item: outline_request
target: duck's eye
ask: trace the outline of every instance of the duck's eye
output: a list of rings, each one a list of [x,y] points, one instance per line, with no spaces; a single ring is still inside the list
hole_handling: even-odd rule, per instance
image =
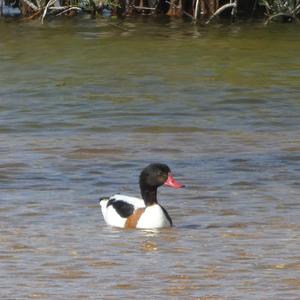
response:
[[[166,180],[168,176],[166,174],[162,173],[161,173],[159,174],[158,174],[157,178],[158,178],[160,182],[162,182],[166,181]]]

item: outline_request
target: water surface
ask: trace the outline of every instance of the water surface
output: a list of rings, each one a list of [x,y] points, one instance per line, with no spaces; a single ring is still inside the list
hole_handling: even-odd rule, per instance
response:
[[[179,21],[146,20],[115,22],[99,19],[51,22],[42,26],[37,22],[22,24],[0,22],[0,299],[252,299],[298,299],[300,291],[299,219],[300,129],[300,87],[299,26],[287,25],[236,24],[232,26],[215,25],[202,27]],[[140,170],[149,162],[165,162],[171,167],[176,178],[188,186],[183,190],[159,189],[159,199],[172,217],[176,227],[157,231],[127,231],[106,227],[100,213],[97,198],[117,192],[138,196],[139,192],[137,183]]]

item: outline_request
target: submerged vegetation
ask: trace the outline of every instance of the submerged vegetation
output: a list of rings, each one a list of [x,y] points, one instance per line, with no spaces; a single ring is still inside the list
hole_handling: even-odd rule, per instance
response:
[[[1,16],[6,17],[21,17],[25,19],[31,19],[40,18],[42,23],[47,18],[62,16],[73,16],[83,13],[87,13],[93,16],[99,15],[106,17],[116,16],[120,18],[135,15],[166,15],[172,17],[185,17],[198,22],[209,23],[218,17],[222,17],[234,19],[239,16],[246,17],[265,16],[267,19],[266,23],[275,20],[280,20],[286,22],[295,21],[299,22],[298,17],[300,13],[300,0],[199,0],[0,0],[0,8]]]

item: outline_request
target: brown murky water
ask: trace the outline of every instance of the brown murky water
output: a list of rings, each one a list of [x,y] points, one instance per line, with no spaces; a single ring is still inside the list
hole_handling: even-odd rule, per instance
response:
[[[100,20],[72,22],[52,23],[42,26],[37,23],[23,24],[0,23],[0,273],[0,291],[1,299],[250,299],[300,299],[300,198],[300,88],[299,25],[246,25],[199,27],[177,21],[155,24],[151,21],[125,22],[118,26],[113,22]],[[159,197],[173,219],[176,227],[159,231],[123,230],[106,227],[100,214],[97,198],[117,192],[138,196],[137,178],[140,171],[147,163],[159,161],[169,164],[177,178],[188,186],[183,190],[160,189]]]

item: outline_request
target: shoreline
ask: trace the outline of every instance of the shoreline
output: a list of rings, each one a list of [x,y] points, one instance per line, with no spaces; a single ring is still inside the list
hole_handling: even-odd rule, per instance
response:
[[[0,0],[0,16],[4,19],[15,19],[24,21],[40,19],[42,24],[48,19],[60,17],[72,17],[80,15],[90,15],[92,19],[100,17],[124,19],[130,17],[149,16],[151,17],[164,16],[172,18],[182,18],[193,23],[207,24],[224,20],[228,20],[233,23],[236,20],[263,19],[266,24],[273,21],[288,22],[300,22],[298,17],[300,14],[300,0],[293,1],[295,3],[280,7],[271,0],[265,0],[261,1],[253,0],[245,0],[242,4],[235,0],[169,0],[104,0],[48,0]]]

